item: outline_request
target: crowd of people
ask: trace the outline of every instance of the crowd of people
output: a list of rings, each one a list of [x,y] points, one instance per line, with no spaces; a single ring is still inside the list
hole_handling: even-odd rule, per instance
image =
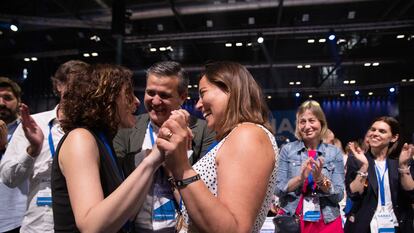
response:
[[[188,78],[180,64],[173,61],[157,62],[147,70],[145,94],[143,101],[147,113],[135,115],[140,103],[133,90],[133,72],[123,66],[108,64],[89,64],[75,59],[61,64],[51,79],[55,92],[60,98],[59,104],[51,111],[30,115],[28,106],[21,102],[21,88],[9,78],[0,77],[0,232],[141,232],[145,233],[202,232],[259,232],[270,210],[274,210],[276,232],[346,232],[398,232],[405,233],[414,232],[414,147],[410,144],[403,144],[398,121],[388,115],[375,119],[361,142],[350,142],[344,151],[340,142],[328,127],[328,123],[320,104],[313,100],[304,101],[297,110],[295,135],[297,139],[278,148],[270,122],[270,113],[261,89],[247,69],[238,63],[221,61],[206,64],[199,80],[199,99],[195,107],[203,114],[204,119],[197,118],[181,108],[187,97]],[[272,205],[274,198],[278,200],[276,209]]]

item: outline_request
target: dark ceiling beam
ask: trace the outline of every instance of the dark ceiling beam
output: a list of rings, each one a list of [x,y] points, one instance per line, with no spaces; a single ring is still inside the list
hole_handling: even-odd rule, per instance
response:
[[[254,37],[260,34],[264,36],[285,35],[323,34],[333,31],[336,33],[347,32],[358,32],[362,31],[365,32],[370,31],[378,33],[380,31],[399,29],[413,30],[414,24],[414,20],[400,20],[398,21],[388,21],[380,22],[358,23],[345,24],[327,25],[301,26],[291,27],[260,28],[258,28],[231,30],[209,31],[191,32],[179,33],[159,34],[139,36],[129,36],[125,37],[125,42],[128,43],[149,42],[166,41],[190,40],[197,39],[226,38],[247,37]]]
[[[267,1],[254,1],[244,2],[238,1],[233,3],[213,4],[206,1],[208,3],[201,5],[192,5],[177,7],[177,11],[182,15],[202,14],[209,13],[215,13],[235,11],[257,10],[261,9],[279,7],[279,1],[271,0]],[[302,6],[339,4],[360,2],[375,1],[373,0],[284,0],[284,6],[289,7]],[[162,17],[169,17],[173,16],[173,13],[169,7],[144,10],[139,10],[135,11],[132,6],[133,13],[131,16],[131,20],[135,20],[155,18]]]
[[[4,14],[0,14],[0,21],[9,22],[12,20],[17,20],[21,24],[31,25],[44,26],[52,27],[67,28],[84,28],[91,29],[89,28],[98,29],[110,29],[110,22],[105,22],[93,20],[84,20],[76,19],[60,18],[40,17],[28,16],[14,15]]]

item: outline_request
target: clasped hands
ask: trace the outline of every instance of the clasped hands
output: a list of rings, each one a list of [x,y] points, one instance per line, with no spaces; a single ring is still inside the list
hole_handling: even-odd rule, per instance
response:
[[[181,176],[183,172],[187,169],[191,169],[191,166],[188,160],[187,154],[187,150],[191,149],[192,133],[188,126],[190,115],[187,111],[181,109],[172,111],[170,116],[168,120],[164,122],[159,131],[157,141],[156,139],[156,144],[158,148],[165,156],[165,167],[171,171],[174,177]]]
[[[302,182],[303,182],[308,178],[309,174],[313,173],[312,174],[313,180],[317,183],[319,183],[324,177],[322,173],[322,171],[324,163],[324,158],[322,157],[318,157],[316,160],[310,157],[302,164],[300,176]]]

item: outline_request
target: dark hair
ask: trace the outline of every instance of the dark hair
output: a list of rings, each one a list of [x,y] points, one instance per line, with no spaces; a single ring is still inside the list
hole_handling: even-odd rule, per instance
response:
[[[6,77],[0,77],[0,87],[10,87],[14,95],[18,101],[19,103],[21,99],[21,92],[22,92],[20,87],[17,83],[10,79]]]
[[[205,65],[205,70],[202,75],[211,83],[219,88],[224,92],[229,94],[229,102],[224,117],[218,124],[221,131],[217,133],[216,138],[221,139],[240,123],[245,122],[250,122],[262,125],[273,133],[273,130],[269,121],[269,110],[262,93],[261,89],[250,73],[245,67],[238,63],[226,61],[220,61],[211,63]]]
[[[75,78],[69,81],[67,85],[67,89],[63,95],[61,107],[65,118],[61,121],[62,129],[66,132],[76,128],[83,127],[96,131],[103,132],[111,139],[117,131],[120,119],[117,116],[117,105],[116,101],[124,86],[127,88],[125,91],[131,104],[134,100],[132,82],[132,71],[122,66],[107,64],[97,64],[84,69],[80,72],[74,73]]]
[[[57,84],[60,83],[66,85],[68,81],[72,79],[72,77],[76,75],[75,74],[89,66],[89,64],[79,60],[70,60],[60,65],[53,76],[51,77],[53,86],[54,93],[58,95],[60,95],[59,91],[57,89]]]
[[[161,78],[164,77],[171,77],[169,78],[175,77],[179,79],[178,88],[178,90],[177,90],[180,95],[186,92],[187,94],[189,81],[187,76],[184,70],[181,65],[177,62],[173,61],[164,61],[153,64],[147,71],[147,80],[149,76],[150,75],[154,75]]]
[[[392,136],[394,136],[398,135],[398,139],[394,142],[390,142],[388,146],[387,156],[394,159],[398,159],[402,146],[400,134],[401,131],[399,122],[394,118],[389,116],[382,116],[375,119],[372,122],[371,126],[376,122],[380,121],[384,122],[390,126]]]

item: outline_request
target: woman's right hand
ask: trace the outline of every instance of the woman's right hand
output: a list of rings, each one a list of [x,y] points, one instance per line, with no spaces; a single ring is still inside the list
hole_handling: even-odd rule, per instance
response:
[[[305,160],[301,167],[301,171],[300,176],[302,182],[304,182],[308,177],[312,170],[313,161],[315,161],[311,158],[309,158]]]
[[[363,150],[352,142],[351,142],[348,144],[351,151],[355,158],[362,163],[362,166],[368,168],[368,161],[365,155],[364,154]]]

